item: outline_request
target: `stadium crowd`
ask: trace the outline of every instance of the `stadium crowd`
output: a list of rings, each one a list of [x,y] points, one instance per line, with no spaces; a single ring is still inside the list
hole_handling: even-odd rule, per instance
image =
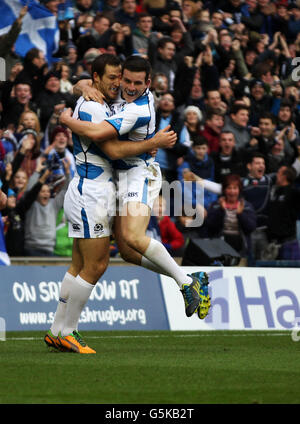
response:
[[[148,230],[161,240],[173,256],[182,256],[187,238],[222,238],[251,263],[264,259],[300,259],[299,239],[297,225],[300,218],[300,77],[297,59],[300,55],[300,1],[242,0],[197,1],[183,0],[74,0],[71,7],[64,8],[64,0],[40,0],[57,18],[60,30],[59,48],[54,55],[54,64],[49,66],[41,49],[32,48],[23,59],[14,53],[14,44],[21,30],[26,8],[22,9],[18,18],[8,33],[1,37],[0,54],[6,61],[7,80],[1,83],[0,176],[7,203],[2,211],[2,228],[9,256],[71,256],[72,240],[68,238],[63,208],[64,193],[75,171],[71,131],[59,123],[59,114],[66,107],[74,108],[77,99],[73,93],[73,87],[79,79],[90,78],[91,62],[104,52],[119,56],[123,60],[130,55],[137,54],[148,58],[152,67],[151,90],[155,99],[157,131],[169,124],[178,136],[177,144],[170,150],[159,149],[156,158],[160,165],[164,180],[170,183],[179,180],[186,196],[203,217],[203,225],[195,226],[183,206],[180,216],[165,214],[165,199],[159,198]],[[202,204],[196,204],[198,191],[204,195]],[[118,254],[117,247],[112,240],[111,255]]]

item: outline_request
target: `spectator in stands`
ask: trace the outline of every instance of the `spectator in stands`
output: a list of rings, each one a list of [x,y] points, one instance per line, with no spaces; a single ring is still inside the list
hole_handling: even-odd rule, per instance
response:
[[[15,192],[11,189],[8,190],[8,194],[7,207],[2,213],[5,226],[5,239],[7,252],[9,256],[24,256],[24,249],[25,217],[26,213],[30,208],[34,201],[35,201],[42,186],[46,181],[51,171],[46,170],[40,177],[36,183],[22,198],[17,201]]]
[[[233,98],[234,98],[234,94],[230,81],[224,77],[220,77],[219,82],[219,91],[221,95],[221,98],[226,105],[227,105],[227,109],[229,110],[232,104]]]
[[[211,109],[206,111],[206,118],[204,128],[200,134],[207,139],[209,151],[207,152],[210,154],[214,152],[218,152],[219,150],[220,135],[222,131],[224,124],[224,116],[222,112],[217,109]]]
[[[193,140],[199,136],[201,132],[202,114],[201,110],[196,106],[188,106],[184,111],[184,125],[179,136],[179,142],[183,144],[188,147],[191,147],[193,143]]]
[[[133,30],[136,28],[138,17],[136,10],[137,5],[136,0],[121,0],[121,8],[114,13],[114,17],[115,21],[121,24],[126,24],[130,26],[131,30]]]
[[[184,57],[189,56],[193,56],[195,48],[193,42],[191,35],[187,30],[180,17],[172,17],[172,26],[170,32],[170,36],[173,41],[175,45],[176,52],[174,57],[175,61],[179,64],[181,63]]]
[[[216,197],[215,195],[208,191],[204,191],[204,197],[201,194],[203,190],[201,186],[197,184],[194,186],[195,190],[192,185],[185,186],[183,181],[196,181],[195,175],[203,179],[214,181],[214,163],[212,159],[208,154],[208,149],[207,140],[203,137],[199,136],[195,136],[191,147],[188,152],[184,157],[184,161],[178,168],[178,180],[182,182],[184,194],[186,200],[190,199],[189,201],[191,205],[196,204],[196,200],[203,197],[204,201],[203,207],[207,209],[209,205]]]
[[[215,175],[214,176],[214,181],[220,183],[223,181],[224,177],[230,174],[236,174],[241,176],[245,176],[246,170],[244,163],[244,154],[240,151],[235,150],[235,138],[233,133],[231,132],[222,131],[220,135],[219,147],[218,151],[213,151],[210,155],[214,162]]]
[[[230,174],[225,177],[222,184],[222,196],[216,201],[212,203],[208,210],[205,222],[209,237],[221,237],[243,257],[248,257],[250,250],[250,234],[256,229],[256,214],[251,204],[242,197],[242,184],[241,179],[238,175]]]
[[[175,56],[176,48],[174,41],[169,37],[164,37],[159,39],[158,44],[151,48],[155,51],[149,52],[149,56],[154,72],[161,72],[165,74],[168,78],[169,88],[172,91],[174,88],[174,84],[178,65],[175,60]]]
[[[157,43],[158,37],[156,32],[152,32],[153,23],[152,16],[147,13],[141,13],[138,17],[136,27],[132,32],[132,36],[133,52],[148,57],[149,51],[149,42]]]
[[[44,87],[37,98],[36,102],[41,111],[40,120],[41,128],[44,132],[51,116],[54,110],[55,105],[59,104],[63,104],[67,107],[74,107],[74,102],[75,98],[68,93],[62,93],[60,90],[60,74],[56,72],[51,71],[47,73],[44,79]]]
[[[225,103],[223,102],[219,91],[217,90],[207,90],[205,94],[205,107],[207,111],[214,111],[224,113],[227,111],[227,107]]]
[[[69,42],[66,47],[66,55],[65,59],[70,69],[71,73],[71,77],[74,77],[76,74],[77,76],[78,62],[78,54],[77,47],[71,42]]]
[[[290,162],[286,156],[284,150],[284,142],[283,138],[277,137],[277,139],[275,140],[273,145],[269,151],[266,158],[266,172],[269,173],[276,173],[281,167],[286,165],[286,166],[290,164]]]
[[[276,140],[276,117],[269,112],[265,112],[261,114],[259,119],[258,130],[253,138],[252,137],[249,143],[246,147],[248,152],[253,152],[257,151],[266,156],[274,144]]]
[[[17,201],[22,197],[26,190],[27,184],[29,179],[27,174],[24,170],[20,169],[15,173],[15,174],[12,179],[12,188],[16,194]]]
[[[29,110],[36,111],[37,106],[32,101],[32,96],[31,85],[28,81],[24,80],[24,81],[19,80],[14,83],[8,80],[4,84],[2,90],[1,102],[3,110],[2,118],[1,123],[2,128],[7,128],[10,126],[13,131],[17,129],[19,120],[21,115],[24,111]]]
[[[171,125],[171,127],[175,132],[180,133],[183,126],[183,121],[180,117],[180,113],[175,110],[174,97],[169,91],[160,98],[159,105],[156,111],[156,131],[166,127],[167,125]],[[187,147],[182,145],[181,143],[177,142],[178,147],[176,145],[171,149],[159,149],[156,156],[156,160],[160,165],[163,177],[170,182],[177,179],[177,168],[176,166],[178,157],[181,157],[187,151]]]
[[[161,194],[157,198],[153,206],[153,216],[157,221],[159,229],[159,233],[163,244],[165,246],[172,256],[177,256],[181,249],[184,245],[184,238],[182,234],[178,229],[175,224],[166,213],[167,205],[165,200]]]
[[[63,205],[64,196],[68,187],[70,175],[68,161],[64,160],[65,171],[67,176],[64,185],[54,198],[51,197],[51,192],[50,187],[46,184],[42,185],[36,199],[26,214],[25,219],[25,240],[24,247],[26,256],[53,256],[56,242],[56,222],[58,214]],[[40,177],[39,172],[36,171],[29,181],[29,187],[34,186]]]
[[[249,125],[254,126],[258,126],[259,119],[262,113],[268,110],[271,110],[272,102],[272,97],[266,93],[266,89],[265,85],[262,81],[258,80],[253,80],[250,84],[250,100],[251,102],[249,118]]]
[[[151,91],[153,95],[155,104],[155,109],[157,109],[160,100],[163,94],[165,94],[168,90],[168,80],[167,76],[163,73],[155,73],[152,78],[151,87]]]
[[[56,192],[57,184],[62,182],[66,176],[64,164],[65,158],[69,164],[68,174],[69,173],[72,179],[75,173],[75,162],[73,154],[69,151],[68,147],[68,142],[70,135],[69,131],[65,127],[57,126],[53,131],[51,137],[51,143],[45,151],[46,160],[49,166],[52,170],[51,178],[47,181],[52,191]]]
[[[77,45],[78,51],[79,56],[82,57],[85,53],[85,52],[91,48],[106,48],[109,43],[110,39],[114,33],[114,32],[111,26],[111,22],[108,16],[99,13],[95,17],[89,16],[86,18],[86,22],[89,19],[92,23],[92,27],[79,35],[76,45]]]
[[[242,149],[249,143],[250,139],[250,134],[247,127],[249,118],[249,110],[246,105],[236,104],[231,108],[229,119],[228,118],[227,123],[225,119],[224,131],[229,131],[233,133],[235,137],[236,145],[237,150]]]
[[[59,64],[57,68],[56,68],[59,73],[60,71],[60,91],[63,93],[68,93],[72,94],[73,92],[73,85],[71,82],[71,70],[69,66],[66,62],[58,62]]]
[[[294,185],[296,174],[295,169],[287,166],[283,166],[277,171],[276,178],[276,184],[272,187],[268,209],[268,241],[273,244],[264,252],[266,256],[271,253],[271,247],[276,247],[274,257],[268,257],[268,259],[300,260],[300,255],[299,242],[297,238],[296,222],[300,211],[300,195],[299,191]]]
[[[25,149],[25,153],[20,167],[24,170],[29,178],[35,170],[36,166],[36,162],[41,153],[40,146],[40,138],[35,130],[29,128],[24,130],[20,133],[22,137],[19,142],[20,147],[19,152],[22,151],[22,146],[26,141]]]
[[[26,170],[28,169],[28,173],[37,163],[37,159],[39,155],[39,151],[35,148],[38,144],[36,137],[36,135],[33,130],[27,130],[27,132],[23,137],[20,142],[20,146],[17,150],[11,163],[8,163],[6,166],[5,178],[2,179],[3,185],[3,191],[7,192],[8,188],[12,185],[14,186],[14,180],[16,173],[20,171],[24,171],[27,177],[23,176],[23,177],[28,179],[29,175]],[[24,191],[25,187],[23,185],[23,188],[19,187],[14,187],[15,190],[17,188],[17,193],[18,195],[20,190]]]
[[[39,49],[34,47],[27,52],[24,59],[24,67],[22,71],[18,75],[16,79],[16,83],[26,81],[30,83],[32,91],[32,97],[34,101],[39,94],[43,88],[44,82],[44,76],[48,68],[43,51]]]

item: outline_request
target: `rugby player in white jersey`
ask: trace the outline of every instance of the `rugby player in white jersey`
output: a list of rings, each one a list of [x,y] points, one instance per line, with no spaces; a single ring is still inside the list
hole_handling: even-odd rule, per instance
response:
[[[130,157],[114,163],[117,175],[116,181],[119,206],[119,213],[115,220],[115,237],[122,257],[126,260],[156,272],[170,276],[176,281],[183,295],[186,309],[186,315],[190,316],[197,311],[199,318],[203,319],[207,315],[210,304],[207,288],[208,278],[204,272],[200,272],[195,275],[189,276],[180,268],[162,244],[146,235],[154,199],[158,196],[161,186],[161,174],[159,165],[149,153]],[[116,136],[120,139],[127,139],[140,142],[153,136],[155,127],[155,114],[153,96],[149,90],[151,69],[148,61],[138,56],[130,56],[122,66],[121,91],[123,102],[119,102],[113,105],[117,113],[99,124],[87,123],[72,118],[70,110],[63,112],[61,116],[61,122],[69,127],[72,131],[81,136],[87,136],[100,146],[102,141]]]
[[[111,158],[116,159],[141,153],[163,145],[167,147],[172,145],[176,139],[176,134],[164,130],[153,139],[144,141],[144,145],[115,139],[102,142],[99,149],[89,138],[73,134],[73,149],[76,162],[76,174],[70,184],[65,197],[64,210],[69,223],[69,236],[74,238],[72,257],[72,262],[62,282],[59,301],[53,324],[44,339],[47,345],[69,351],[74,351],[80,353],[95,353],[95,351],[87,346],[77,330],[77,323],[81,312],[91,293],[92,289],[106,269],[109,261],[109,250],[112,218],[115,214],[114,210],[115,202],[115,188],[112,175]],[[121,71],[120,61],[113,55],[101,55],[92,63],[93,86],[102,93],[106,101],[102,104],[91,101],[85,101],[83,97],[79,98],[73,115],[79,120],[94,122],[100,122],[113,113],[107,104],[118,97]]]

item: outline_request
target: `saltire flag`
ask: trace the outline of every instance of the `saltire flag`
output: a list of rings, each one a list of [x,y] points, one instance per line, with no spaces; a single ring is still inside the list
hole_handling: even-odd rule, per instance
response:
[[[49,65],[51,65],[54,60],[51,56],[57,51],[59,44],[59,31],[57,17],[51,13],[48,9],[35,0],[0,0],[0,36],[8,32],[12,24],[17,18],[22,7],[26,5],[28,6],[28,11],[24,17],[22,23],[22,28],[15,45],[15,53],[23,58],[29,50],[34,47],[42,50]]]

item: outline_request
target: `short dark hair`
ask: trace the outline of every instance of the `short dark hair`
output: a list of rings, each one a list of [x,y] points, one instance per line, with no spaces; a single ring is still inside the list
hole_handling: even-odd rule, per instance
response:
[[[220,134],[220,138],[221,140],[221,136],[224,134],[231,134],[233,137],[235,141],[235,135],[232,131],[228,130],[221,130]]]
[[[175,43],[172,38],[168,36],[163,36],[165,37],[160,38],[157,43],[157,49],[162,48],[164,48],[166,44],[170,42],[171,43],[175,45]]]
[[[126,69],[132,72],[145,72],[145,82],[150,76],[152,71],[150,62],[146,59],[140,56],[136,55],[130,55],[123,63],[122,68],[122,72]]]
[[[208,141],[207,140],[204,136],[198,135],[194,135],[192,138],[192,147],[197,146],[204,145],[208,145]]]
[[[225,176],[224,177],[222,181],[222,190],[223,194],[225,190],[230,184],[234,184],[234,183],[238,185],[240,193],[242,192],[242,188],[243,188],[241,177],[237,174],[229,174]]]
[[[106,65],[117,67],[121,65],[121,63],[120,59],[116,56],[111,54],[105,53],[96,57],[92,63],[91,74],[92,72],[92,79],[95,71],[99,76],[101,79],[105,73],[105,69]]]
[[[262,119],[267,119],[271,120],[273,124],[276,124],[276,118],[272,113],[265,111],[267,112],[263,112],[259,117],[259,122]]]
[[[137,18],[138,23],[140,20],[144,18],[149,17],[153,20],[152,15],[146,12],[143,12],[139,14]]]
[[[245,110],[249,111],[249,107],[245,104],[241,104],[240,103],[236,104],[233,104],[233,105],[230,111],[230,114],[236,115],[240,110]]]
[[[292,103],[288,100],[287,99],[283,99],[280,103],[279,109],[281,109],[285,107],[288,107],[291,111],[293,110],[293,106]]]
[[[265,157],[262,153],[258,152],[253,152],[249,157],[247,163],[252,163],[255,158],[260,158],[264,159],[265,163],[266,162],[266,158]]]
[[[211,120],[214,115],[218,116],[222,116],[224,119],[224,114],[220,109],[216,108],[208,108],[207,111],[206,116],[206,120]]]
[[[287,167],[284,167],[283,174],[286,178],[289,183],[292,184],[295,180],[297,176],[297,172],[296,171],[293,167],[289,166],[285,166]]]
[[[33,48],[31,48],[26,54],[24,58],[24,62],[30,64],[28,63],[32,63],[32,62],[35,58],[39,58],[39,57],[41,50],[35,47]]]

